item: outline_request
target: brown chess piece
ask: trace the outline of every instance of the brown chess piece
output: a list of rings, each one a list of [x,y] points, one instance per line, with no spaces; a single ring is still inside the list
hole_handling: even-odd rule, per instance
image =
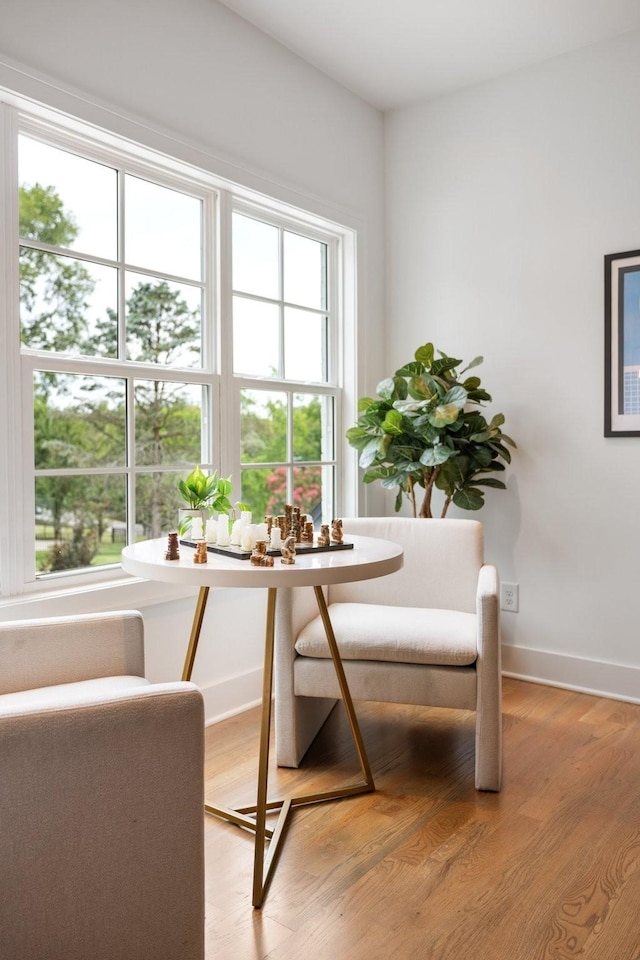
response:
[[[320,547],[329,546],[330,542],[329,524],[322,524],[321,526],[320,533],[317,540],[317,545]]]
[[[331,527],[331,542],[336,544],[340,544],[343,542],[342,519],[333,519]]]
[[[168,534],[168,547],[164,559],[170,561],[180,559],[178,532],[172,532]]]
[[[274,558],[266,553],[267,547],[267,541],[263,540],[258,540],[253,550],[250,560],[250,564],[257,566],[274,566]]]
[[[208,562],[208,558],[206,540],[196,542],[196,551],[193,558],[193,562],[197,564],[204,564]]]

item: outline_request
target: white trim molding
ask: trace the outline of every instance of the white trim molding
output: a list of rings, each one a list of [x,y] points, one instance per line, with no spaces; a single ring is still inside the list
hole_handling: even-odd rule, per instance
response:
[[[640,667],[575,657],[552,652],[503,644],[502,653],[503,675],[549,686],[558,687],[601,697],[640,704]]]

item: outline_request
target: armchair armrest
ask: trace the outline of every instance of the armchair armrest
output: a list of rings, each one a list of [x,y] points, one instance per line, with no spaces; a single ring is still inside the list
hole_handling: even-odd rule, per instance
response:
[[[25,620],[0,623],[0,695],[16,691],[101,677],[121,675],[144,676],[144,650],[142,617],[136,610],[34,620]]]
[[[476,664],[477,677],[476,764],[476,788],[480,790],[500,791],[502,776],[502,729],[501,706],[502,694],[501,671],[501,651],[499,621],[499,581],[496,567],[490,564],[484,564],[479,571],[477,597],[477,615],[478,627],[477,634],[478,654]]]
[[[490,652],[489,648],[499,648],[499,606],[498,602],[499,588],[499,581],[496,567],[491,564],[483,564],[479,571],[476,601],[476,609],[478,620],[478,654],[488,656]]]

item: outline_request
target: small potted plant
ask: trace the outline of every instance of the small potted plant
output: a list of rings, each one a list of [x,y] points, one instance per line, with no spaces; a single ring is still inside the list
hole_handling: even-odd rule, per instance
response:
[[[183,499],[188,505],[188,509],[180,511],[183,515],[178,526],[178,531],[181,535],[185,534],[191,525],[191,521],[195,516],[200,519],[203,532],[206,528],[206,521],[215,512],[219,514],[233,514],[235,507],[241,510],[248,510],[247,506],[241,503],[233,504],[230,499],[233,489],[231,479],[218,477],[217,470],[207,476],[198,464],[185,479],[178,482],[178,489]]]
[[[363,481],[367,483],[379,480],[384,488],[397,490],[394,510],[399,511],[404,497],[408,497],[414,517],[432,518],[432,494],[435,487],[445,493],[441,517],[445,517],[451,501],[464,510],[479,510],[484,504],[484,487],[506,489],[503,481],[489,474],[504,471],[511,458],[509,448],[517,445],[501,428],[506,418],[499,412],[488,422],[478,407],[492,398],[481,386],[480,378],[475,375],[464,377],[465,373],[483,362],[478,356],[458,372],[463,361],[450,357],[440,350],[437,358],[433,343],[427,343],[415,352],[414,359],[377,385],[377,398],[363,398],[359,405],[360,416],[355,426],[346,432],[348,442],[360,452],[359,463],[364,470]],[[419,507],[416,497],[419,487],[423,491]]]

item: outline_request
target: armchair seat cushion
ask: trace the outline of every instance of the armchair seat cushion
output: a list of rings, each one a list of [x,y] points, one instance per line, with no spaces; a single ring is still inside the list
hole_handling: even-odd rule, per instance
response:
[[[111,676],[42,687],[0,695],[0,713],[9,712],[13,713],[23,710],[36,710],[48,708],[78,706],[108,697],[121,695],[130,690],[151,685],[147,679],[134,676]]]
[[[342,658],[346,660],[368,660],[420,664],[462,666],[473,665],[477,658],[477,615],[452,610],[389,606],[376,604],[343,602],[330,604],[328,608],[331,621]],[[318,616],[303,628],[295,642],[295,650],[300,656],[329,659],[330,653],[321,618]]]

